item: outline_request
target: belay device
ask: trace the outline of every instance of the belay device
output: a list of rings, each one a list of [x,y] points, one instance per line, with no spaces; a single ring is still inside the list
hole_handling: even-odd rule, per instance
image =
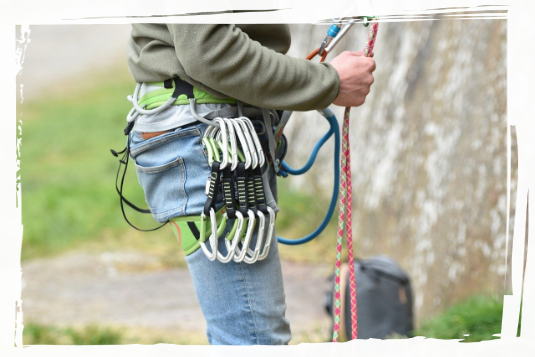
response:
[[[206,150],[211,171],[206,188],[207,199],[202,213],[198,216],[184,216],[170,219],[171,226],[187,256],[200,248],[209,260],[226,263],[230,261],[252,263],[263,259],[268,255],[270,246],[275,233],[275,212],[267,203],[266,197],[269,189],[268,181],[264,176],[268,165],[272,165],[277,173],[285,177],[289,174],[298,175],[305,173],[311,168],[321,147],[333,134],[335,139],[334,162],[334,183],[332,199],[326,215],[319,227],[308,236],[293,240],[277,237],[280,243],[293,245],[305,243],[317,237],[325,228],[333,215],[339,192],[340,197],[335,279],[334,329],[333,342],[337,342],[340,319],[340,265],[343,234],[346,230],[349,260],[353,261],[351,226],[351,199],[352,195],[349,141],[349,106],[345,111],[343,126],[343,138],[342,145],[337,119],[329,108],[318,111],[329,121],[330,129],[315,146],[307,163],[300,169],[293,169],[280,159],[278,149],[283,141],[283,130],[291,115],[290,111],[284,111],[280,117],[275,110],[260,109],[269,147],[265,153],[250,117],[259,109],[243,107],[239,101],[234,101],[237,108],[229,108],[202,117],[195,112],[196,99],[194,90],[187,88],[190,93],[187,100],[178,98],[186,83],[177,78],[164,82],[165,90],[159,90],[159,102],[137,98],[142,84],[137,84],[134,94],[128,98],[133,104],[132,110],[128,113],[125,133],[128,137],[126,148],[122,152],[111,151],[115,157],[123,153],[116,179],[116,186],[125,220],[133,227],[140,230],[129,222],[124,211],[124,203],[141,213],[150,213],[150,210],[138,208],[121,194],[130,153],[130,133],[138,116],[158,113],[173,105],[189,105],[195,119],[209,125],[203,136],[202,141]],[[363,22],[367,27],[374,18],[362,17],[345,20],[341,19],[329,29],[326,37],[319,47],[307,57],[308,61],[319,54],[321,63],[354,23]],[[352,329],[351,338],[357,338],[355,274],[353,264],[349,264]],[[376,20],[370,28],[364,56],[372,56],[378,25]],[[218,238],[224,238],[226,254],[218,250]],[[217,207],[217,195],[221,192],[224,199],[224,206]],[[253,232],[258,227],[257,243],[251,247]],[[208,94],[204,93],[203,103],[210,103]],[[120,168],[124,163],[125,167],[120,181]],[[340,145],[343,151],[340,171]],[[150,230],[161,228],[165,224]]]

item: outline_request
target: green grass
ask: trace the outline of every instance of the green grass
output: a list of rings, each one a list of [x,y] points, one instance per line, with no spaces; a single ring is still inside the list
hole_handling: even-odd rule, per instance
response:
[[[99,349],[112,349],[120,348],[122,343],[122,336],[120,332],[115,330],[100,327],[96,325],[90,325],[80,330],[68,329],[67,332],[75,346],[82,351],[91,351]]]
[[[294,239],[303,237],[311,233],[318,227],[326,214],[330,198],[325,198],[313,197],[309,193],[305,193],[290,187],[291,176],[288,178],[278,180],[279,195],[279,207],[281,211],[277,218],[277,232],[279,236],[290,239]],[[327,227],[321,235],[308,243],[296,246],[292,246],[280,244],[279,248],[282,259],[306,263],[332,263],[334,266],[336,244],[337,210],[333,216]],[[345,250],[342,259],[347,259]]]
[[[122,344],[123,338],[122,332],[117,329],[106,327],[101,327],[98,325],[89,325],[77,328],[70,327],[62,328],[31,323],[24,326],[23,335],[23,343],[26,345],[38,345],[42,344],[47,345],[113,345]]]
[[[170,344],[169,340],[176,341],[176,331],[171,332],[163,330],[110,327],[93,325],[74,327],[57,327],[31,322],[13,329],[0,331],[0,357],[53,357],[76,356],[109,357],[125,356],[132,357],[173,357],[177,356],[200,357],[208,357],[206,341],[195,338],[182,337],[178,341]]]
[[[51,345],[56,345],[62,342],[68,341],[68,339],[63,331],[57,328],[53,327],[49,327],[37,324],[25,324],[23,331],[23,343],[27,345],[36,345],[40,344]]]
[[[408,339],[400,336],[391,336],[388,340],[389,349],[392,357],[524,357],[535,356],[535,296],[524,298],[512,296],[501,298],[482,296],[477,296],[455,305],[439,316],[426,322],[416,333],[419,342],[418,346],[411,346]],[[310,353],[307,357],[323,357],[329,355],[330,346],[326,346]],[[338,357],[351,357],[351,352],[347,345],[340,345]],[[363,357],[381,357],[382,353],[371,351],[358,354]]]
[[[118,200],[114,186],[115,172],[119,161],[110,155],[110,148],[118,149],[124,147],[124,137],[121,133],[125,122],[124,117],[129,108],[124,94],[131,92],[132,84],[128,78],[110,77],[113,81],[104,78],[90,89],[80,89],[81,93],[64,93],[56,97],[47,97],[46,101],[24,104],[18,108],[22,113],[21,177],[22,197],[22,219],[24,227],[23,246],[23,259],[63,251],[78,243],[97,237],[105,229],[122,230],[126,228],[118,207]],[[137,202],[143,202],[142,193],[132,189],[133,185],[128,185],[127,194]],[[136,185],[135,175],[129,175],[128,182]]]
[[[424,324],[419,334],[421,340],[433,345],[439,356],[455,356],[462,354],[473,357],[535,356],[535,297],[525,298],[511,296],[503,298],[475,297],[453,307],[440,316]]]

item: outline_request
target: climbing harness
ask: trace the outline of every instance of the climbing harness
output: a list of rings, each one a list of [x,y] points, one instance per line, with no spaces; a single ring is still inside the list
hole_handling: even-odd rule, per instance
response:
[[[127,116],[127,126],[124,131],[127,136],[127,147],[121,152],[111,151],[115,157],[123,153],[116,179],[116,189],[120,197],[121,210],[126,221],[138,230],[127,218],[124,209],[124,203],[141,213],[150,213],[150,210],[139,208],[124,197],[122,191],[130,153],[130,134],[139,115],[150,115],[159,113],[173,105],[188,105],[193,116],[198,121],[208,125],[202,137],[202,142],[206,150],[211,173],[206,186],[207,199],[202,212],[199,216],[185,216],[168,219],[172,228],[187,256],[200,248],[209,260],[225,263],[232,261],[252,264],[267,257],[275,231],[275,211],[267,205],[266,194],[269,186],[263,175],[269,165],[273,165],[275,172],[283,177],[303,174],[311,168],[321,147],[334,135],[334,182],[331,201],[325,217],[318,228],[306,237],[293,240],[277,237],[279,242],[292,245],[305,243],[315,238],[324,230],[334,213],[339,192],[340,196],[337,253],[337,275],[340,267],[341,244],[344,228],[344,219],[347,213],[347,234],[349,254],[352,258],[351,223],[351,176],[349,158],[349,138],[348,134],[349,108],[345,110],[342,145],[338,122],[332,111],[327,108],[318,111],[330,123],[330,129],[315,146],[306,164],[301,169],[294,169],[281,159],[285,156],[286,147],[283,130],[293,112],[284,110],[280,115],[277,111],[246,106],[234,99],[218,99],[178,78],[174,78],[163,82],[149,84],[158,88],[140,97],[141,83],[137,84],[133,94],[127,98],[134,105]],[[318,55],[322,63],[339,41],[358,20],[353,18],[342,23],[342,19],[332,26],[320,46],[308,56],[308,60]],[[236,105],[201,116],[195,110],[196,104],[221,103]],[[378,25],[376,21],[371,27],[365,56],[372,52]],[[260,131],[249,118],[262,116],[263,125]],[[335,327],[333,341],[337,339],[339,316],[335,308]],[[263,128],[268,147],[263,147],[258,135]],[[251,246],[254,229],[258,230],[256,243]],[[336,276],[338,297],[335,303],[339,305],[339,275]],[[352,336],[356,339],[356,313],[355,317]],[[220,250],[220,238],[224,241],[225,253]],[[223,199],[223,206],[217,207],[219,194]],[[119,181],[121,165],[126,166]],[[343,151],[340,170],[340,145]],[[373,18],[364,17],[365,25]],[[351,287],[353,296],[354,282]]]
[[[213,102],[214,98],[177,78],[161,83],[150,83],[150,85],[163,88],[152,91],[139,98],[141,84],[137,84],[133,95],[126,98],[134,104],[127,116],[127,126],[124,133],[128,136],[126,149],[118,153],[112,150],[114,156],[122,155],[116,181],[116,188],[119,195],[124,218],[132,226],[137,229],[127,218],[123,207],[124,203],[141,213],[151,213],[150,210],[139,208],[126,199],[122,193],[124,178],[130,154],[130,134],[136,120],[141,114],[146,115],[156,114],[173,105],[189,105],[193,117],[200,122],[208,125],[201,140],[206,150],[210,173],[206,186],[206,200],[203,210],[199,216],[184,216],[169,219],[171,226],[187,256],[200,248],[210,261],[218,260],[223,263],[232,261],[252,264],[267,257],[275,231],[275,210],[267,205],[266,192],[269,188],[268,181],[263,179],[263,173],[274,160],[279,160],[276,151],[282,139],[275,143],[270,142],[265,152],[257,132],[267,133],[268,141],[275,138],[272,131],[263,129],[270,128],[279,121],[278,112],[243,106],[241,102],[232,99],[215,101],[221,103],[236,104],[236,107],[226,108],[211,112],[203,117],[196,112],[196,102],[208,103]],[[260,130],[248,117],[262,117],[263,121]],[[252,246],[254,229],[258,229],[256,243]],[[218,207],[218,194],[223,197],[223,207]],[[224,246],[218,246],[220,238],[224,238]],[[119,183],[121,165],[125,166]],[[226,252],[221,252],[220,247],[226,248]]]

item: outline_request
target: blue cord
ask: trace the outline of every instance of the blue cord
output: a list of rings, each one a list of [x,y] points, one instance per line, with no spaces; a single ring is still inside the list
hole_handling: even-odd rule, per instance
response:
[[[323,232],[333,215],[338,197],[339,189],[340,163],[340,132],[338,122],[334,114],[330,109],[318,110],[328,121],[330,125],[330,129],[318,142],[315,146],[306,164],[300,169],[292,169],[284,160],[280,172],[283,176],[287,176],[287,174],[300,175],[306,172],[310,169],[314,162],[320,149],[329,138],[334,134],[335,141],[334,160],[334,182],[332,196],[330,205],[325,217],[319,227],[310,234],[302,238],[296,239],[288,239],[277,236],[278,242],[289,245],[299,245],[310,241]]]

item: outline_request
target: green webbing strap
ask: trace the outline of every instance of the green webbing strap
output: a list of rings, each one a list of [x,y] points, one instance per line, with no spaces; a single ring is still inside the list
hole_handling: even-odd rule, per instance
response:
[[[182,216],[169,219],[173,231],[179,242],[185,254],[186,255],[190,255],[198,249],[200,248],[200,242],[205,241],[211,235],[211,225],[209,224],[209,220],[203,219],[202,216]],[[222,234],[226,227],[226,219],[223,219],[223,214],[226,212],[224,207],[216,213],[216,218],[218,222],[218,231],[217,233],[218,237]],[[201,232],[203,232],[204,236],[201,236]]]
[[[158,107],[165,103],[170,98],[173,93],[175,84],[173,83],[171,88],[166,87],[165,82],[147,82],[148,85],[163,87],[159,89],[150,92],[141,97],[138,104],[142,107],[146,105],[145,109],[150,110]],[[236,104],[236,99],[231,98],[219,99],[206,92],[198,88],[193,86],[193,95],[197,104]],[[174,105],[189,105],[189,97],[185,94],[180,94],[173,104]]]

